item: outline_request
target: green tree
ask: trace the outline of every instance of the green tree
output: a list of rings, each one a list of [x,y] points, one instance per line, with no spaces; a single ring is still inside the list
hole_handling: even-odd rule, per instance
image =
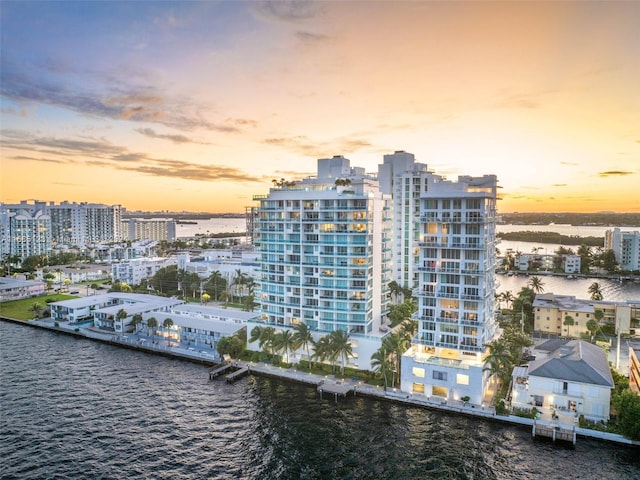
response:
[[[330,342],[329,341],[332,360],[339,358],[341,366],[341,375],[344,375],[344,370],[346,362],[350,356],[353,356],[352,346],[348,333],[342,330],[334,330],[329,334]]]
[[[170,329],[174,326],[174,322],[171,318],[167,317],[163,322],[163,328],[167,330],[168,335],[167,337],[168,341],[168,345],[171,346],[171,334]]]
[[[590,341],[593,342],[596,334],[599,328],[599,324],[597,320],[596,321],[595,318],[587,321],[586,326],[590,333]]]
[[[600,284],[597,282],[593,282],[588,288],[588,292],[590,295],[591,300],[598,301],[602,300],[603,298],[602,290]]]
[[[583,243],[577,250],[577,255],[579,255],[581,259],[581,270],[580,268],[581,273],[586,274],[590,273],[590,268],[592,261],[592,254],[591,247]]]
[[[128,315],[126,311],[127,310],[120,308],[116,314],[116,318],[123,326],[124,327],[123,321],[127,318]]]
[[[486,357],[485,366],[482,371],[489,371],[495,382],[496,390],[498,389],[498,380],[504,385],[508,380],[511,374],[513,367],[513,362],[511,354],[507,344],[503,340],[499,339],[488,344],[489,348],[489,355]]]
[[[285,363],[290,363],[289,354],[294,350],[295,342],[294,336],[290,329],[285,329],[275,334],[273,342],[274,348],[275,350],[283,353]]]
[[[238,358],[244,349],[244,344],[241,339],[234,335],[228,337],[224,337],[219,340],[215,348],[222,358],[227,355],[233,359]]]
[[[216,270],[210,275],[205,284],[205,289],[214,299],[214,301],[219,301],[223,292],[226,290],[227,282],[222,275],[221,272]]]
[[[137,332],[138,326],[142,324],[143,320],[143,316],[139,313],[135,313],[132,317],[130,324],[133,328],[133,333]]]
[[[377,351],[372,354],[371,359],[371,364],[374,368],[374,372],[380,376],[383,379],[385,391],[388,387],[388,379],[392,372],[393,366],[393,362],[390,357],[389,352],[383,344]]]
[[[540,293],[544,292],[544,283],[540,277],[536,276],[531,276],[527,284],[535,293]]]
[[[311,331],[306,323],[300,322],[294,326],[294,349],[303,348],[306,350],[307,355],[307,359],[309,363],[309,369],[311,369],[311,361],[310,348],[314,343],[313,337]]]
[[[613,397],[613,403],[617,413],[618,424],[624,435],[633,440],[640,440],[640,396],[628,388]]]
[[[602,254],[601,259],[603,267],[606,270],[611,273],[617,270],[619,264],[615,257],[615,254],[613,250],[607,250]]]
[[[313,358],[321,364],[331,357],[331,350],[330,339],[328,335],[320,337],[314,344],[314,349]]]
[[[155,343],[155,330],[158,326],[158,322],[156,318],[155,317],[151,317],[147,319],[147,324],[148,330],[147,334],[149,335],[149,331],[151,331],[153,336],[152,341],[152,343]]]
[[[42,304],[38,302],[33,302],[29,308],[29,311],[33,312],[35,318],[39,318],[40,313],[43,309],[44,308]]]

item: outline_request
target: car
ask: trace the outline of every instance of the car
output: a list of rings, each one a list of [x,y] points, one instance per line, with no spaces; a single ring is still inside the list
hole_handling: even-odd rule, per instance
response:
[[[77,294],[81,293],[77,290],[73,290],[73,291],[68,292],[73,295],[73,294]]]

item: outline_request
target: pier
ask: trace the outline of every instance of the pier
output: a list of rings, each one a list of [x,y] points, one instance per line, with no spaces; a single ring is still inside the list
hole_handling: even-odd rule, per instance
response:
[[[233,367],[230,363],[227,363],[213,368],[209,370],[209,379],[212,380],[225,373]]]
[[[338,396],[346,397],[348,393],[354,391],[354,385],[341,382],[342,381],[324,381],[317,386],[317,391],[322,399],[323,393],[333,394],[335,399],[337,400]]]
[[[233,372],[225,376],[226,382],[228,383],[232,383],[245,375],[249,372],[249,368],[246,366],[244,366]]]
[[[551,438],[553,442],[559,441],[572,443],[575,447],[576,441],[576,431],[575,427],[563,426],[557,424],[539,423],[538,421],[534,421],[532,427],[532,437],[534,438],[538,437]]]

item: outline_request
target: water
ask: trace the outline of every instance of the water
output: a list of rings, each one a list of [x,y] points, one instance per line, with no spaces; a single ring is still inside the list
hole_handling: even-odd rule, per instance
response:
[[[0,322],[0,333],[3,343],[0,353],[0,412],[0,476],[3,480],[154,478],[187,479],[508,479],[640,479],[640,457],[638,449],[580,438],[575,449],[532,440],[529,429],[359,397],[343,400],[319,399],[313,388],[271,379],[249,377],[232,384],[209,380],[206,367],[8,323]]]
[[[176,225],[176,237],[183,238],[193,237],[199,234],[201,235],[223,233],[231,233],[235,232],[244,237],[246,230],[246,221],[244,217],[242,218],[214,218],[203,220],[197,220],[195,224],[180,224]]]

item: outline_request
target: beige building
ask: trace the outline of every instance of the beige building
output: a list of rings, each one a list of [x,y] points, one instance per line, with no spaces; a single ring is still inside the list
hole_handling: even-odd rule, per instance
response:
[[[630,334],[633,327],[632,320],[640,318],[640,303],[631,301],[623,302],[596,301],[587,299],[578,299],[574,296],[558,295],[551,293],[537,294],[533,303],[534,319],[534,328],[535,332],[555,334],[564,337],[577,338],[584,334],[588,334],[587,322],[592,319],[597,319],[596,310],[602,311],[602,317],[599,321],[600,325],[613,325],[616,332],[623,334]]]

